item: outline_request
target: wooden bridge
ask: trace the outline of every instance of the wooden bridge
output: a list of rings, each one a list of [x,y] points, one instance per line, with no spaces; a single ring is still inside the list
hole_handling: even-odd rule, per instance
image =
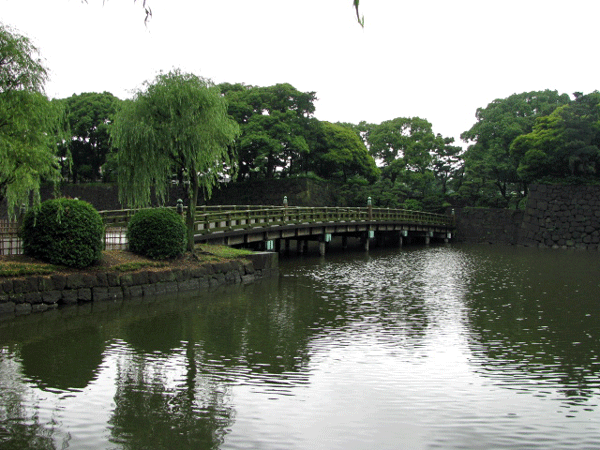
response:
[[[454,216],[399,209],[364,207],[360,208],[340,207],[290,207],[284,206],[231,205],[227,206],[199,206],[196,212],[194,236],[196,243],[216,243],[231,246],[240,246],[280,251],[283,244],[288,251],[291,241],[295,241],[299,253],[306,251],[309,241],[318,241],[320,254],[324,254],[327,243],[337,236],[342,237],[342,245],[347,245],[347,238],[359,238],[367,251],[371,240],[381,243],[389,240],[400,246],[407,242],[418,240],[428,244],[433,240],[449,242],[454,229]],[[126,227],[127,221],[135,211],[129,210],[101,212],[107,227]]]

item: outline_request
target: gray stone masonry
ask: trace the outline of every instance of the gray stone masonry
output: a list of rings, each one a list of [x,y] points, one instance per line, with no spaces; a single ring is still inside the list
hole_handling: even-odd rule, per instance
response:
[[[529,191],[528,202],[524,211],[483,208],[464,208],[456,210],[456,228],[455,239],[460,242],[498,243],[549,248],[600,250],[600,186],[531,185]]]
[[[278,273],[278,254],[271,252],[261,252],[247,256],[242,260],[206,264],[192,269],[178,269],[154,271],[141,271],[121,274],[112,272],[100,273],[93,275],[76,273],[67,275],[35,276],[14,278],[0,278],[0,315],[19,315],[40,312],[66,305],[119,300],[129,298],[145,297],[182,292],[203,291],[223,285],[245,283],[251,283],[259,279],[273,276]]]

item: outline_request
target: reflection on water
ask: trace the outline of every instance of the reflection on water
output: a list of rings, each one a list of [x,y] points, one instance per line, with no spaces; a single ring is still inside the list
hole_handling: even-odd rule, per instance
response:
[[[596,253],[551,251],[487,246],[446,246],[365,253],[331,253],[326,256],[283,259],[280,279],[222,289],[200,297],[186,296],[86,305],[0,322],[0,448],[76,449],[310,449],[410,448],[415,449],[498,449],[599,448],[600,346],[598,339],[600,311],[600,259]]]

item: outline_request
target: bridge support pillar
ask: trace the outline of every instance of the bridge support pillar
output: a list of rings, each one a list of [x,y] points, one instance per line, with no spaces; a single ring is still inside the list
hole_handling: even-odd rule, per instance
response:
[[[325,238],[320,238],[319,241],[319,252],[320,256],[324,256],[325,255],[326,247],[326,243],[324,239]]]
[[[284,251],[287,256],[290,252],[290,239],[285,239],[284,244]]]
[[[343,235],[342,238],[342,247],[344,250],[348,248],[348,237],[345,235]]]
[[[365,232],[363,236],[363,242],[364,250],[368,252],[369,250],[370,245],[369,232]]]
[[[303,253],[304,247],[303,249],[304,244],[303,240],[299,240],[301,239],[297,240],[296,247],[297,254],[301,254],[300,255]]]
[[[402,232],[399,232],[398,237],[398,247],[403,247],[403,236]]]
[[[281,239],[276,239],[275,242],[275,251],[278,253],[282,252],[281,251]]]
[[[430,238],[431,240],[430,236],[426,236],[425,239],[425,245],[430,245]]]

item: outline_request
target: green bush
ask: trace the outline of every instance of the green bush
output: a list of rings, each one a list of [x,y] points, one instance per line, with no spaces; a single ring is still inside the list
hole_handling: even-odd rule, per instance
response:
[[[172,210],[164,208],[139,210],[132,218],[128,224],[127,235],[130,251],[156,259],[165,259],[177,257],[183,253],[185,249],[187,240],[186,227],[182,217]]]
[[[48,200],[42,203],[39,209],[29,211],[24,218],[20,233],[25,254],[49,263],[79,268],[85,268],[100,260],[103,248],[104,230],[102,218],[96,209],[87,202],[73,199],[60,198]]]

